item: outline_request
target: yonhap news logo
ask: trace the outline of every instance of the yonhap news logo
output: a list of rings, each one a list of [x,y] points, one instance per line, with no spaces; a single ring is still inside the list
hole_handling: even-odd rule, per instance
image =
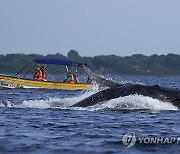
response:
[[[180,142],[180,137],[139,137],[137,138],[135,134],[136,133],[130,132],[132,133],[127,133],[123,135],[122,140],[122,142],[125,148],[129,148],[133,146],[137,143],[142,144],[175,144],[173,143],[179,144]]]
[[[122,142],[124,144],[125,148],[129,148],[135,145],[136,141],[135,133],[125,133],[127,134],[123,135]]]

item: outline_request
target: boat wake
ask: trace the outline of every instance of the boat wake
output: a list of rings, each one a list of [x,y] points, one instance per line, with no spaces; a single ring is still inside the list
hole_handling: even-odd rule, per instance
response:
[[[131,95],[117,98],[102,102],[98,104],[92,106],[86,107],[71,107],[72,105],[85,98],[91,95],[96,92],[87,92],[79,96],[68,98],[50,98],[46,100],[41,99],[39,100],[24,100],[22,103],[14,104],[13,103],[8,101],[4,101],[0,103],[0,107],[19,108],[34,108],[41,109],[56,108],[61,109],[80,110],[94,111],[105,110],[117,111],[120,110],[150,110],[154,111],[169,110],[174,110],[174,111],[178,110],[178,108],[172,104],[168,102],[163,102],[156,99],[154,99],[150,97],[139,95]]]

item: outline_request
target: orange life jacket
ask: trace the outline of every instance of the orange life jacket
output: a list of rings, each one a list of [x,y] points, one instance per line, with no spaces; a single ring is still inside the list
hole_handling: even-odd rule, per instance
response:
[[[73,74],[71,74],[71,82],[69,83],[79,83],[79,81],[77,77]]]
[[[46,81],[46,72],[44,70],[40,69],[41,70],[36,70],[35,74],[34,75],[34,80],[42,81]]]

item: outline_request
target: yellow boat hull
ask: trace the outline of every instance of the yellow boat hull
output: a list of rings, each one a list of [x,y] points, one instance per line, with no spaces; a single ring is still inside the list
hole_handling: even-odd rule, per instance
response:
[[[94,86],[90,84],[80,83],[73,84],[71,83],[56,82],[50,81],[39,81],[27,79],[14,77],[4,75],[0,75],[0,87],[13,89],[16,88],[41,88],[56,89],[73,90],[91,90],[95,87]]]

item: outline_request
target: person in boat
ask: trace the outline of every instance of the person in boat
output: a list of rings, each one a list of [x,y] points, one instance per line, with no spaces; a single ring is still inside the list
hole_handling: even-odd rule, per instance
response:
[[[34,74],[34,80],[43,81],[47,81],[46,78],[46,72],[44,67],[43,66],[41,67],[37,67]]]
[[[87,84],[88,82],[88,84],[92,84],[92,79],[88,76]]]
[[[74,73],[68,72],[67,75],[66,80],[65,78],[64,82],[73,83],[79,83],[79,81],[77,77]]]

